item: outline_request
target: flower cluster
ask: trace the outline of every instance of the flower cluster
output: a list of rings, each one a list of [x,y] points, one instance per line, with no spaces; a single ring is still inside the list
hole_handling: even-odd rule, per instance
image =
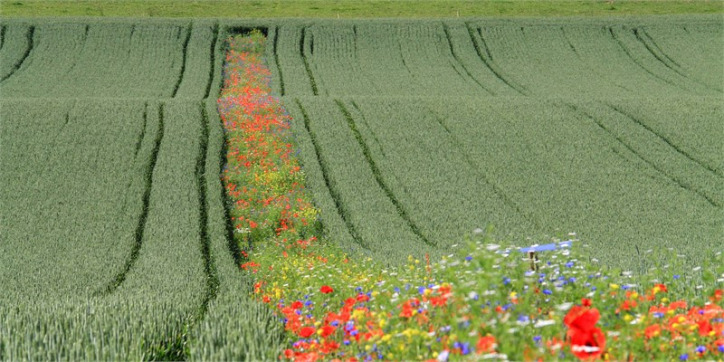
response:
[[[252,241],[274,240],[292,247],[306,244],[308,238],[316,234],[318,226],[318,213],[304,189],[304,174],[294,154],[293,136],[290,129],[290,117],[283,109],[278,99],[269,95],[270,73],[261,60],[260,52],[264,44],[264,38],[259,32],[247,37],[234,37],[229,40],[230,50],[226,56],[225,79],[218,105],[219,112],[226,132],[226,164],[222,176],[228,198],[233,204],[230,215],[234,226],[234,233],[244,246],[251,245]],[[245,265],[245,269],[256,270],[253,262]]]
[[[269,89],[270,73],[262,62],[263,36],[231,37],[224,88],[218,105],[227,130],[228,164],[223,176],[232,203],[237,240],[244,245],[255,242],[243,252],[246,260],[240,267],[255,277],[254,295],[276,309],[291,341],[280,357],[299,361],[323,359],[364,360],[410,360],[471,358],[528,360],[576,357],[582,359],[715,359],[724,357],[724,317],[722,289],[716,286],[724,284],[724,258],[718,252],[703,267],[683,276],[671,274],[664,266],[653,275],[612,272],[583,256],[577,240],[526,249],[505,248],[495,244],[481,231],[440,261],[409,259],[405,266],[382,266],[373,260],[347,256],[331,243],[318,241],[317,212],[304,188],[304,175],[294,155],[288,115]],[[531,253],[538,253],[545,261],[540,261]],[[702,278],[706,283],[692,288]]]

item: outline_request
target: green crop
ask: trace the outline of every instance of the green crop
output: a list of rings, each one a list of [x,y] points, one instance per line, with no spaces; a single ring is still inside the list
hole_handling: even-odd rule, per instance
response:
[[[254,303],[245,287],[251,282],[239,272],[225,222],[226,216],[219,176],[223,161],[221,122],[215,109],[223,59],[220,32],[228,31],[213,21],[94,21],[25,19],[2,23],[0,102],[1,185],[0,282],[0,360],[88,360],[268,359],[278,355],[282,341],[281,326],[267,308]],[[270,327],[260,332],[259,323]]]
[[[278,316],[249,297],[250,280],[238,270],[241,259],[219,177],[225,161],[224,137],[216,107],[227,34],[259,29],[268,37],[264,51],[275,91],[291,114],[306,180],[321,214],[326,237],[351,253],[371,256],[385,264],[400,264],[410,255],[440,257],[472,230],[494,224],[497,238],[531,245],[573,231],[591,246],[590,254],[610,266],[643,271],[662,264],[650,250],[673,248],[683,256],[676,262],[694,266],[721,240],[724,164],[721,153],[724,27],[719,17],[686,16],[654,18],[559,19],[376,20],[2,19],[0,34],[0,360],[235,359],[275,359],[286,343]]]

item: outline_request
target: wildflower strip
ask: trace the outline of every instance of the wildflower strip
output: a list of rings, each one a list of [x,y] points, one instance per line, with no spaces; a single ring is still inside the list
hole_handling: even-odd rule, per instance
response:
[[[692,290],[693,273],[683,277],[659,270],[656,281],[650,274],[635,281],[630,273],[610,273],[572,248],[569,241],[522,249],[501,248],[480,232],[440,261],[409,259],[407,265],[383,268],[372,260],[346,255],[332,244],[320,241],[319,214],[304,186],[304,173],[296,157],[290,126],[291,119],[277,98],[271,96],[270,74],[263,61],[264,38],[259,32],[230,38],[219,110],[226,130],[227,163],[222,176],[230,203],[235,239],[241,246],[244,260],[240,267],[255,278],[254,295],[276,309],[291,341],[280,357],[291,360],[343,359],[348,360],[410,360],[470,358],[527,360],[575,357],[581,359],[721,359],[724,355],[724,315],[723,304],[724,260],[719,252],[706,268],[707,284]],[[546,262],[524,256],[520,253],[535,253],[545,251]]]

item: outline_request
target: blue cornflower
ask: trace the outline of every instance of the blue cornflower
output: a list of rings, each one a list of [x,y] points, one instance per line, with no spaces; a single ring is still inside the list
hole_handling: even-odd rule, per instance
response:
[[[724,344],[718,346],[718,351],[722,353],[724,353]]]
[[[399,287],[394,287],[394,291],[397,293],[400,293],[401,291]]]
[[[454,347],[460,349],[462,355],[467,355],[471,353],[470,345],[471,344],[467,343],[456,342]]]
[[[333,321],[329,324],[332,326],[337,327],[339,325],[339,321],[335,320],[336,321]]]
[[[685,361],[688,360],[689,357],[687,353],[685,353],[681,355],[680,354],[679,358],[681,361]]]
[[[419,295],[420,293],[421,295],[425,293],[424,292],[426,288],[422,286],[421,286],[419,287],[418,288]]]
[[[517,320],[520,322],[526,323],[529,322],[530,318],[527,316],[523,314],[520,314]]]
[[[705,352],[707,351],[705,350],[707,350],[705,346],[701,345],[696,347],[696,352],[701,354]]]
[[[359,293],[360,292],[362,292],[362,287],[357,287],[356,286],[355,291]]]
[[[676,274],[674,276],[673,274],[673,279],[677,280],[680,279],[680,275]]]
[[[536,343],[540,343],[542,339],[543,338],[539,335],[537,335],[533,337],[533,341]]]
[[[570,277],[568,280],[569,283],[572,283],[576,282],[577,279],[574,277]]]
[[[351,342],[350,341],[345,339],[343,342],[344,345],[349,345]]]
[[[567,268],[572,268],[574,266],[574,262],[572,261],[567,262],[565,265]]]
[[[653,313],[653,315],[655,318],[662,318],[666,315],[664,313],[660,312],[657,312]]]
[[[550,295],[554,293],[550,290],[548,289],[543,289],[543,294],[548,295]]]
[[[503,285],[507,285],[510,284],[511,279],[507,277],[503,277],[503,281],[502,279]]]
[[[474,258],[471,256],[467,256],[466,255],[465,260],[469,262],[470,261]]]

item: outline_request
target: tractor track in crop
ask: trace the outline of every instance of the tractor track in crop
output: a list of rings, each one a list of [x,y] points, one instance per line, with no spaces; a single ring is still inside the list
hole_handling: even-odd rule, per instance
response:
[[[210,95],[211,90],[213,81],[215,79],[216,67],[216,49],[218,48],[219,34],[219,24],[215,22],[213,29],[213,35],[212,39],[210,43],[210,62],[208,79],[205,90],[203,99],[208,99]]]
[[[560,29],[563,38],[573,53],[574,53],[581,63],[585,65],[587,70],[596,75],[601,79],[613,85],[626,91],[631,92],[631,90],[623,86],[612,81],[607,77],[600,73],[596,67],[592,67],[581,55],[578,50],[573,43],[566,32],[564,27],[561,27]]]
[[[634,28],[632,31],[635,37],[655,59],[667,68],[684,78],[698,84],[703,86],[708,89],[720,92],[723,91],[720,89],[714,88],[691,77],[683,71],[681,65],[671,58],[662,50],[651,36],[642,28]]]
[[[7,30],[7,26],[6,25],[2,25],[1,27],[0,25],[0,49],[1,51],[5,44],[5,35]]]
[[[171,99],[176,97],[181,84],[183,80],[186,68],[188,44],[190,40],[193,28],[193,24],[191,23],[187,26],[186,36],[182,44],[182,59],[181,68],[171,95]]]
[[[204,102],[200,101],[200,116],[201,134],[199,140],[200,144],[195,171],[199,208],[199,225],[201,245],[201,251],[204,261],[204,269],[206,276],[206,291],[200,307],[196,322],[202,320],[208,311],[209,303],[216,297],[220,283],[219,281],[218,274],[211,251],[210,239],[208,233],[208,207],[206,177],[206,166],[209,136],[209,118]]]
[[[85,50],[87,42],[90,25],[85,24],[85,28],[84,31],[84,35],[82,39],[82,43],[80,51],[77,52],[78,57],[74,59],[73,63],[66,73],[69,74],[76,68],[79,57],[82,56]]]
[[[299,42],[299,52],[303,62],[311,87],[313,95],[318,96],[319,94],[318,86],[310,65],[306,55],[305,46],[306,34],[307,26],[301,28],[301,34]]]
[[[478,56],[485,66],[501,81],[521,95],[528,95],[528,93],[522,86],[517,84],[503,76],[502,72],[494,62],[492,56],[479,28],[477,30],[478,36],[475,35],[475,31],[472,26],[472,25],[466,22],[465,24],[470,38],[473,44],[475,50]]]
[[[9,73],[0,78],[0,82],[4,82],[13,75],[14,75],[17,70],[19,70],[28,58],[34,48],[35,42],[34,44],[35,26],[31,25],[28,29],[26,34],[27,42],[27,46],[25,51],[22,57],[14,64]]]
[[[371,250],[369,245],[359,234],[350,219],[349,213],[344,206],[341,198],[341,194],[334,184],[330,179],[329,174],[330,174],[315,132],[313,132],[310,126],[311,120],[299,99],[294,100],[301,112],[305,129],[309,136],[313,146],[317,160],[319,164],[326,187],[335,205],[337,213],[343,221],[348,231],[356,243],[364,249]]]
[[[335,98],[335,102],[346,120],[348,126],[362,150],[363,154],[377,184],[396,208],[400,218],[402,218],[414,234],[427,245],[437,247],[436,243],[432,241],[424,235],[417,224],[412,219],[402,203],[397,198],[384,180],[381,172],[375,162],[367,145],[358,129],[352,116],[341,100]]]
[[[655,73],[649,69],[640,61],[633,56],[629,50],[623,43],[616,34],[612,27],[607,27],[608,31],[610,35],[614,40],[618,46],[631,61],[637,66],[643,70],[652,77],[660,81],[662,81],[672,86],[685,90],[687,89],[676,83],[660,76]]]
[[[678,153],[707,171],[717,178],[724,179],[724,176],[719,173],[712,167],[695,158],[689,153],[682,149],[663,135],[652,128],[642,121],[631,114],[612,104],[606,103],[607,106],[616,112],[624,116],[647,131],[656,138],[664,142],[665,143]]]
[[[491,95],[495,95],[495,93],[486,87],[475,77],[472,74],[459,57],[456,52],[453,44],[448,25],[446,23],[442,22],[443,29],[447,42],[450,52],[455,61],[465,72],[471,80],[475,82],[478,86],[486,92]]]
[[[273,54],[275,65],[277,69],[279,77],[279,81],[280,95],[283,96],[285,95],[285,88],[283,75],[282,68],[280,64],[278,50],[278,42],[280,30],[280,26],[276,26],[274,29],[274,34],[272,46],[273,48]]]
[[[671,175],[662,168],[634,149],[632,145],[629,144],[598,119],[587,112],[572,104],[564,104],[575,113],[588,119],[594,123],[610,137],[626,148],[630,152],[647,165],[660,174],[665,178],[682,189],[695,194],[702,198],[712,206],[717,208],[721,208],[721,205],[709,196],[700,191],[687,182],[681,180]]]
[[[129,272],[137,260],[141,250],[143,243],[144,234],[149,210],[150,198],[153,185],[153,176],[161,144],[163,140],[164,132],[164,113],[163,104],[159,104],[158,111],[158,127],[154,144],[151,154],[151,158],[146,170],[146,174],[145,187],[142,198],[143,206],[135,231],[135,240],[130,254],[123,268],[104,289],[97,293],[104,295],[112,294],[125,280]]]
[[[524,220],[528,222],[536,228],[536,230],[543,230],[541,222],[533,215],[528,214],[523,211],[522,207],[510,198],[502,189],[489,179],[476,163],[471,158],[462,145],[460,141],[451,131],[440,116],[429,107],[425,107],[436,121],[438,125],[444,129],[447,135],[451,138],[452,142],[470,168],[476,172],[487,186],[491,188],[495,194],[499,197],[503,204],[515,211]]]

